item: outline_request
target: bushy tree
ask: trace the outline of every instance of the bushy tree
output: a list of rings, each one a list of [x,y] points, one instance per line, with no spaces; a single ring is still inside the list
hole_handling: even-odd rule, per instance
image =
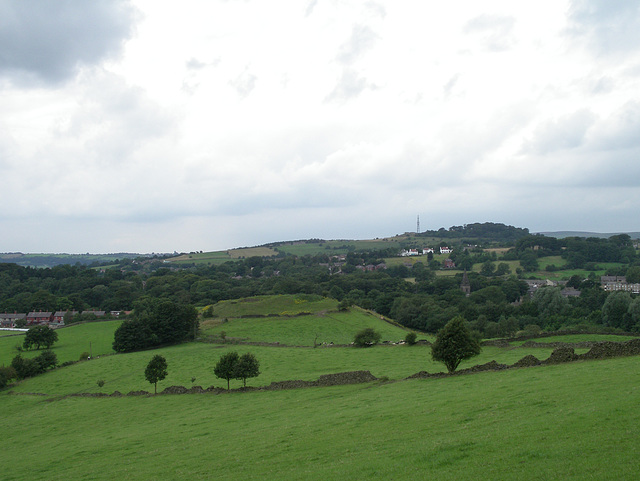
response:
[[[0,389],[5,388],[11,380],[17,377],[15,369],[11,366],[6,367],[4,366],[0,366]]]
[[[214,373],[217,377],[222,379],[226,379],[228,384],[228,391],[230,388],[230,379],[235,379],[236,367],[237,362],[238,364],[239,357],[238,353],[234,351],[228,353],[221,356],[218,362],[214,368]]]
[[[56,331],[44,325],[39,325],[31,328],[27,331],[23,344],[24,349],[29,349],[35,347],[38,351],[41,346],[49,349],[58,339],[58,335]]]
[[[482,351],[478,340],[474,338],[469,330],[467,329],[461,316],[457,316],[449,321],[444,328],[437,333],[436,339],[432,346],[432,359],[436,361],[441,362],[447,367],[449,373],[453,373],[461,362],[477,355]]]
[[[554,287],[541,287],[535,291],[532,298],[532,302],[537,308],[541,320],[544,320],[555,315],[562,315],[568,306],[568,300],[562,296],[560,288]]]
[[[39,365],[40,372],[44,372],[50,368],[54,368],[57,364],[57,358],[56,354],[52,351],[47,349],[41,353],[34,359]]]
[[[358,347],[369,347],[374,345],[378,343],[381,338],[381,334],[372,328],[365,328],[357,333],[354,338],[354,345]]]
[[[116,352],[128,352],[156,346],[181,342],[197,331],[197,311],[193,306],[165,300],[157,301],[147,299],[147,300],[138,304],[136,313],[133,319],[124,321],[115,331],[113,347]]]
[[[235,378],[243,381],[243,386],[247,387],[246,386],[246,379],[256,377],[260,374],[259,369],[259,362],[255,356],[251,353],[248,353],[241,355],[235,367]]]
[[[155,355],[150,361],[147,366],[145,370],[145,377],[147,381],[154,385],[154,394],[157,394],[157,382],[161,381],[166,377],[168,373],[167,368],[167,364],[166,360],[163,356],[159,355]]]
[[[414,332],[409,332],[405,337],[405,343],[410,346],[416,344],[417,334]]]
[[[629,309],[632,302],[630,294],[625,291],[614,291],[607,296],[602,309],[602,314],[603,324],[609,326],[628,330],[631,326],[631,316],[629,313]]]
[[[35,376],[41,372],[39,363],[34,359],[24,358],[19,354],[13,358],[11,366],[15,371],[17,379],[23,379]]]

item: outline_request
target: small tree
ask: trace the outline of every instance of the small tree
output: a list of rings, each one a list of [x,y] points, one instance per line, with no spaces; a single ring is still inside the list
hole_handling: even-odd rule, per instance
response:
[[[47,369],[54,368],[57,364],[57,358],[56,354],[52,351],[47,349],[42,352],[37,356],[36,355],[35,360],[38,364],[41,372],[45,372]]]
[[[365,328],[356,334],[354,338],[354,344],[359,347],[369,347],[374,345],[378,343],[381,338],[381,334],[372,328]]]
[[[163,380],[168,375],[167,368],[167,364],[166,360],[163,356],[159,355],[155,355],[150,361],[147,366],[145,370],[145,376],[146,380],[154,385],[154,394],[157,394],[157,382]]]
[[[36,360],[27,358],[23,358],[19,353],[18,355],[14,357],[12,361],[11,366],[14,370],[16,374],[17,379],[23,379],[35,376],[40,374],[40,366]]]
[[[443,363],[447,368],[449,373],[453,373],[456,369],[462,360],[468,359],[477,355],[482,351],[479,342],[472,335],[464,324],[464,320],[460,315],[450,320],[437,334],[436,340],[432,345],[432,359]]]
[[[416,342],[417,336],[415,332],[409,332],[405,337],[405,342],[406,344],[411,346],[416,344]]]
[[[40,325],[30,328],[27,332],[23,343],[24,349],[29,349],[32,347],[36,347],[37,351],[42,346],[48,349],[58,340],[58,335],[56,331],[44,325]]]
[[[0,389],[5,388],[11,380],[17,377],[15,369],[11,366],[6,367],[4,366],[0,366]]]
[[[237,352],[233,351],[228,353],[221,356],[218,362],[214,368],[214,374],[219,378],[226,379],[228,384],[228,391],[230,388],[230,379],[236,378],[236,366],[239,360],[239,356]]]
[[[243,381],[243,386],[246,387],[246,379],[249,378],[256,377],[260,374],[259,369],[259,362],[254,355],[250,353],[246,353],[240,357],[236,365],[235,372],[235,378]]]

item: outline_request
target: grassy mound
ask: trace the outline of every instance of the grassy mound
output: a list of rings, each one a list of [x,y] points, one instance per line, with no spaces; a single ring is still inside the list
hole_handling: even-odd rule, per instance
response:
[[[201,329],[204,334],[219,339],[223,332],[227,340],[260,343],[276,343],[292,346],[311,346],[325,344],[348,344],[352,342],[356,333],[365,328],[371,327],[381,333],[383,341],[398,342],[406,336],[407,330],[383,320],[378,316],[356,307],[343,311],[337,311],[337,301],[318,296],[306,295],[284,295],[280,296],[266,296],[219,302],[214,307],[215,319],[202,321]]]

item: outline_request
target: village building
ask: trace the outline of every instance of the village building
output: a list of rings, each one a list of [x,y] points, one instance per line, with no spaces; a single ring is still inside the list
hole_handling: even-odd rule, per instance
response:
[[[5,328],[16,328],[16,322],[20,320],[26,320],[26,313],[0,313],[0,327]]]
[[[37,312],[33,311],[26,314],[26,319],[27,325],[47,325],[51,323],[53,319],[53,312],[47,312],[39,311]]]

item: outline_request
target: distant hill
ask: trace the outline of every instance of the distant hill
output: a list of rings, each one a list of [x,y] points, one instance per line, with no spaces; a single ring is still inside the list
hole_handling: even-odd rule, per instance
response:
[[[537,232],[533,234],[540,234],[546,236],[558,238],[575,237],[581,237],[608,238],[615,235],[623,234],[627,234],[633,239],[640,239],[640,232],[623,232],[605,233],[601,233],[578,231],[551,231],[547,232]]]
[[[16,252],[12,253],[0,253],[0,263],[10,263],[17,264],[24,267],[49,268],[59,265],[74,265],[77,263],[84,265],[98,265],[124,259],[134,259],[146,255],[131,253],[97,254],[60,254],[38,253],[25,253]]]

